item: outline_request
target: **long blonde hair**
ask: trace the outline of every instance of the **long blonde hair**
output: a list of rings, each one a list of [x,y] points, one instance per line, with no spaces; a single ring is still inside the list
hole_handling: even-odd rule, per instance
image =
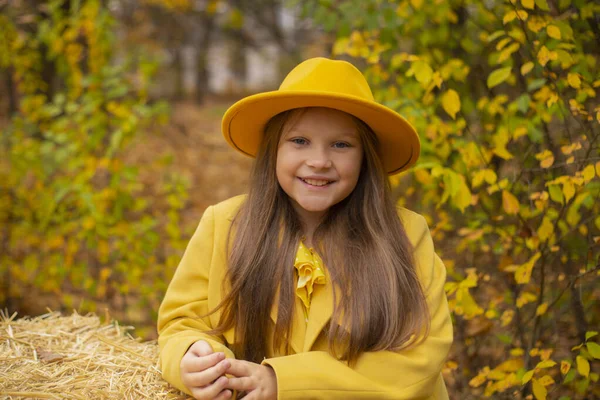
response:
[[[354,117],[360,136],[364,153],[359,180],[355,188],[348,197],[330,208],[312,236],[315,249],[323,259],[334,288],[334,308],[328,332],[330,350],[336,357],[353,362],[365,351],[392,350],[414,344],[413,337],[425,338],[429,329],[428,311],[425,297],[416,273],[412,248],[391,197],[390,185],[379,156],[377,137],[365,123]],[[216,309],[223,309],[219,323],[213,332],[221,333],[235,326],[235,352],[238,358],[260,363],[267,353],[267,336],[271,310],[277,290],[279,294],[278,313],[274,333],[274,349],[288,348],[295,300],[293,263],[302,233],[302,224],[286,194],[279,185],[276,175],[276,163],[278,144],[282,134],[305,109],[296,109],[276,115],[266,126],[263,139],[252,170],[248,196],[235,218],[230,231],[227,279],[228,293]]]

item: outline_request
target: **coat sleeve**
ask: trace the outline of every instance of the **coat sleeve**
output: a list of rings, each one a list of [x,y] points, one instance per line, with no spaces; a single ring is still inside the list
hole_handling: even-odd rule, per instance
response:
[[[263,364],[269,365],[275,370],[278,386],[278,399],[399,399],[448,399],[441,372],[453,339],[452,324],[444,288],[446,270],[441,260],[434,252],[433,242],[426,223],[423,217],[415,213],[404,223],[415,248],[415,258],[418,274],[423,286],[431,319],[430,333],[424,341],[417,345],[404,351],[394,352],[388,351],[368,352],[361,355],[355,365],[351,369],[346,363],[339,361],[326,352],[314,351],[264,360]]]
[[[212,328],[209,317],[198,317],[208,313],[208,278],[214,250],[214,207],[209,207],[205,212],[193,236],[190,241],[170,283],[158,313],[158,341],[160,349],[160,361],[163,378],[175,387],[191,395],[191,391],[182,383],[179,368],[181,360],[191,345],[197,341],[204,340],[208,342],[215,352],[224,352],[229,359],[235,357],[232,351],[225,346],[224,337],[208,335],[204,333]]]

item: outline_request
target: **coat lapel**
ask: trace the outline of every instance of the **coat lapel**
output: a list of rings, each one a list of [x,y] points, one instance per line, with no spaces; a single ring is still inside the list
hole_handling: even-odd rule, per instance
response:
[[[292,319],[292,335],[290,343],[293,350],[297,353],[302,352],[303,346],[305,339],[306,328],[306,323],[302,309],[302,303],[299,298],[295,297],[295,308]],[[271,309],[270,315],[274,325],[277,321],[279,298],[279,288],[276,292],[273,305]]]
[[[306,352],[310,351],[313,345],[324,328],[329,321],[333,311],[333,286],[328,275],[326,285],[316,285],[312,296],[309,313],[309,317],[306,326],[306,332],[302,351]]]

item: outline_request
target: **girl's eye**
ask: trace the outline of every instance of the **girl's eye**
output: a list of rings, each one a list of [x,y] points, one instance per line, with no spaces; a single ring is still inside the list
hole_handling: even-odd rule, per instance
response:
[[[335,144],[334,142],[334,147],[340,149],[347,148],[351,146],[348,143],[344,142],[336,142]]]
[[[295,144],[302,145],[307,143],[307,140],[303,138],[294,138],[290,140],[290,141]]]

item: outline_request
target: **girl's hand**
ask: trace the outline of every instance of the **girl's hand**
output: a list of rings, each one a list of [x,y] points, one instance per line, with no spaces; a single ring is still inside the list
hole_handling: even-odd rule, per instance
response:
[[[277,383],[275,371],[271,367],[241,360],[233,360],[229,360],[231,365],[226,371],[227,374],[234,375],[229,380],[225,387],[234,390],[246,393],[245,400],[257,400],[255,399],[266,400],[277,400]]]
[[[215,354],[211,347],[206,341],[201,340],[194,343],[188,350],[182,359],[180,366],[180,370],[182,381],[187,388],[192,392],[194,398],[198,400],[211,399],[225,400],[231,397],[232,391],[226,389],[228,378],[224,376],[225,371],[230,367],[230,360],[225,360],[225,354],[221,352]]]

